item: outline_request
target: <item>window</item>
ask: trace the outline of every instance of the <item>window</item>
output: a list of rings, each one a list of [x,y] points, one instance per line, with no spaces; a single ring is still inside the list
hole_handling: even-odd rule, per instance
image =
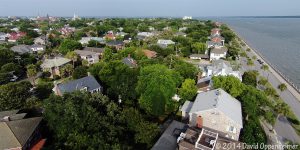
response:
[[[229,126],[227,129],[227,131],[232,133],[236,133],[236,128],[233,126]]]

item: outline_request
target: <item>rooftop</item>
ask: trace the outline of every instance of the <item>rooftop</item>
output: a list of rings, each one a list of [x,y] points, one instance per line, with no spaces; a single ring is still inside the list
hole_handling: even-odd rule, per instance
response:
[[[66,83],[62,83],[57,85],[60,90],[62,93],[73,92],[77,90],[80,90],[84,88],[87,88],[87,91],[92,91],[99,88],[103,88],[102,87],[93,76],[88,76],[75,80],[70,81]]]
[[[71,60],[66,58],[60,57],[56,57],[52,59],[45,59],[42,65],[40,66],[43,68],[47,68],[58,67],[68,63],[72,61]]]

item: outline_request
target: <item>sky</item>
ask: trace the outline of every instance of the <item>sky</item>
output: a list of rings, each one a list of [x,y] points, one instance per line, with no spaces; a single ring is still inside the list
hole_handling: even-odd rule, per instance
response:
[[[154,16],[170,16],[174,17],[189,16],[197,17],[224,16],[291,16],[300,15],[300,0],[0,0],[0,16],[38,16],[36,15],[45,16],[47,13],[51,16],[71,16],[75,13],[80,16],[121,16],[125,17]]]

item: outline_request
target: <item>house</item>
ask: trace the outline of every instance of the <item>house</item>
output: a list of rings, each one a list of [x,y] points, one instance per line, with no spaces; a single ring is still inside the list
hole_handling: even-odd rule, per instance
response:
[[[213,47],[215,48],[211,49],[210,54],[210,61],[213,60],[219,60],[221,58],[226,58],[227,53],[228,49],[225,47]]]
[[[211,31],[211,35],[213,36],[217,35],[220,36],[221,34],[221,29],[219,28],[213,28]]]
[[[137,39],[140,40],[145,40],[147,38],[154,36],[154,33],[150,32],[139,32],[137,35]]]
[[[145,56],[150,59],[153,58],[157,57],[157,52],[149,50],[143,50]]]
[[[47,39],[47,37],[43,35],[44,36],[40,36],[34,39],[34,44],[39,45],[46,45]]]
[[[76,80],[74,80],[64,83],[58,83],[60,84],[54,83],[54,86],[53,91],[54,91],[56,95],[62,96],[63,94],[72,92],[77,91],[86,91],[92,93],[97,93],[102,92],[103,88],[102,87],[93,76],[87,76]]]
[[[190,59],[197,60],[205,59],[209,59],[209,56],[206,54],[191,54],[189,57]]]
[[[182,31],[180,32],[185,31],[187,30],[187,27],[182,27],[178,29],[180,30],[178,31]]]
[[[19,54],[31,53],[36,52],[44,51],[45,50],[45,46],[41,45],[35,45],[37,44],[31,45],[27,45],[21,44],[23,45],[18,45],[11,47],[11,50]]]
[[[99,59],[100,53],[95,52],[86,50],[75,50],[75,53],[79,55],[82,60],[86,60],[89,64],[93,64],[99,62]]]
[[[106,45],[110,47],[117,49],[115,50],[120,50],[124,48],[124,42],[119,40],[113,40],[106,43]]]
[[[122,61],[124,64],[131,68],[136,68],[137,66],[137,62],[132,58],[131,57],[129,53],[128,57],[124,58]]]
[[[113,40],[117,39],[116,38],[114,34],[113,31],[108,31],[105,36],[105,39]]]
[[[26,33],[24,32],[11,32],[13,33],[9,33],[8,38],[8,42],[15,42],[22,37],[26,36]]]
[[[0,149],[9,150],[7,149],[22,150],[28,150],[32,148],[41,138],[41,131],[40,133],[41,127],[42,117],[37,117],[27,118],[27,113],[22,113],[21,111],[17,110],[14,110],[10,111],[6,111],[0,112]]]
[[[6,41],[8,39],[9,35],[5,33],[1,32],[0,33],[0,41]]]
[[[208,41],[206,42],[207,48],[221,47],[223,47],[223,43],[222,42],[218,42]]]
[[[128,33],[123,32],[121,31],[122,32],[117,32],[116,35],[118,37],[123,37],[127,35]]]
[[[20,54],[31,53],[32,51],[29,46],[30,45],[26,45],[22,44],[23,45],[18,45],[11,47],[11,49],[12,51],[17,53]]]
[[[157,43],[160,47],[165,48],[166,48],[170,45],[174,45],[176,43],[171,40],[167,40],[161,39],[160,40],[159,39]]]
[[[241,129],[243,128],[242,111],[241,107],[241,103],[225,91],[221,89],[210,90],[212,91],[203,92],[199,93],[196,98],[194,102],[186,101],[181,108],[182,113],[182,117],[189,120],[190,126],[195,126],[199,128],[210,128],[221,133],[226,137],[238,141]]]
[[[188,125],[184,124],[184,123],[173,120],[166,130],[163,133],[158,140],[151,149],[152,150],[176,150],[177,146],[177,139],[180,135],[181,132],[185,132],[185,131],[188,127]]]
[[[240,80],[242,81],[242,77],[239,71],[233,71],[233,70],[229,62],[219,59],[221,60],[213,60],[211,65],[203,67],[203,71],[202,76],[204,77],[217,76],[221,75],[222,76],[226,76],[230,75],[234,76]]]
[[[189,127],[185,132],[181,132],[178,138],[177,139],[178,146],[177,150],[240,150],[244,149],[242,147],[243,143],[237,141],[226,137],[221,133],[215,130],[208,128],[204,128],[204,127],[200,129],[199,128]],[[232,145],[230,146],[225,146],[223,145]]]
[[[186,37],[188,35],[186,33],[182,32],[178,31],[180,32],[176,32],[175,35],[176,36],[181,36]]]
[[[66,36],[71,34],[75,32],[75,28],[73,27],[69,27],[67,24],[66,26],[58,30],[59,34],[60,32],[61,34]]]
[[[99,42],[100,43],[104,43],[105,41],[105,39],[100,37],[82,37],[81,40],[78,41],[83,45],[87,45],[89,42],[89,41],[93,40]]]
[[[55,76],[56,75],[60,76],[60,69],[67,64],[68,64],[72,61],[71,60],[66,58],[60,57],[54,57],[56,58],[49,59],[45,59],[41,65],[41,67],[44,73],[45,72],[49,72],[51,73],[51,77]]]
[[[100,56],[102,56],[105,50],[104,48],[88,47],[84,47],[83,50],[86,51],[95,52],[100,54]]]
[[[196,85],[198,89],[198,93],[203,92],[204,92],[208,91],[212,89],[212,82],[211,78],[213,77],[210,76],[206,76],[208,77],[198,78],[197,83]]]
[[[225,44],[225,39],[221,36],[211,36],[209,37],[212,42],[215,43],[221,43],[221,46],[224,46]]]
[[[47,48],[45,46],[38,44],[34,44],[30,46],[27,47],[30,48],[31,51],[34,52],[40,52],[45,50]]]
[[[184,15],[183,20],[191,20],[192,18],[192,16],[185,16]]]

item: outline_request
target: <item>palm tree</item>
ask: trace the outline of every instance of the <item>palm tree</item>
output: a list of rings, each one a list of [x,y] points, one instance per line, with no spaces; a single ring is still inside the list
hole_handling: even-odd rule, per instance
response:
[[[78,57],[77,53],[74,52],[74,51],[70,51],[72,52],[68,52],[66,55],[66,58],[71,59],[73,63],[73,69],[75,66],[75,62],[77,61]]]
[[[269,68],[269,66],[267,65],[263,65],[262,64],[261,69],[264,70],[265,73]]]
[[[282,92],[286,90],[287,88],[286,84],[282,83],[279,85],[278,84],[278,89]]]
[[[37,74],[37,69],[35,65],[33,64],[31,64],[26,67],[27,69],[27,74],[28,78],[31,78],[33,84],[35,87],[35,78]]]

